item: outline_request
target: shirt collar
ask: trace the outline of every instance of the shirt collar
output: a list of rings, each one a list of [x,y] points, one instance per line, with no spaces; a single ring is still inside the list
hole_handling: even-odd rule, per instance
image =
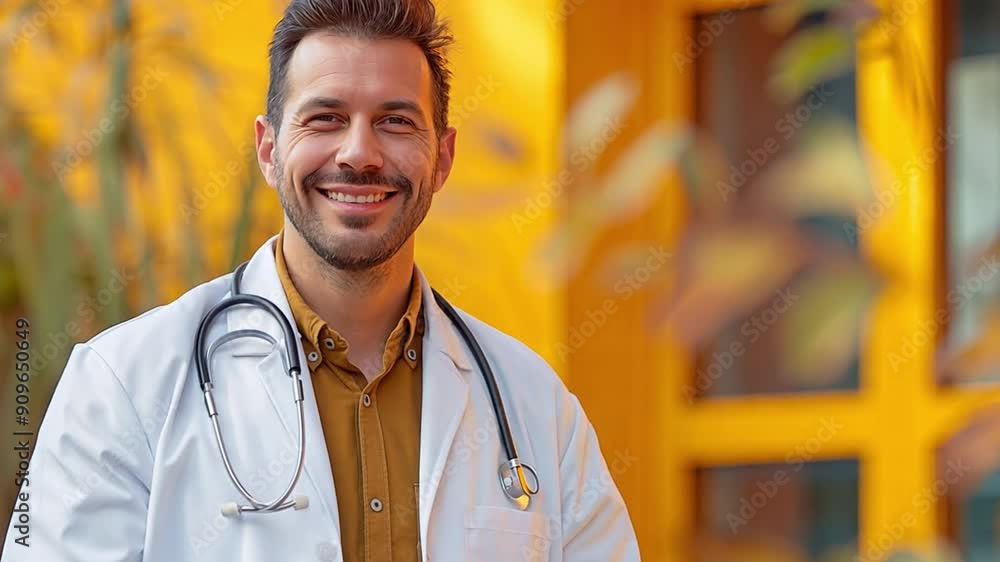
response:
[[[318,316],[305,301],[292,282],[283,254],[283,243],[284,227],[279,231],[275,244],[275,262],[278,276],[287,298],[293,315],[300,332],[315,350],[325,350],[321,343],[325,331],[335,340],[336,349],[347,350],[348,343],[339,333]],[[390,336],[387,346],[391,345],[393,338],[402,336],[405,340],[404,345],[400,346],[401,350],[412,348],[414,340],[424,334],[424,321],[422,311],[423,298],[421,284],[415,268],[411,278],[411,285],[408,305],[399,323]],[[407,361],[411,364],[415,362],[404,354]]]

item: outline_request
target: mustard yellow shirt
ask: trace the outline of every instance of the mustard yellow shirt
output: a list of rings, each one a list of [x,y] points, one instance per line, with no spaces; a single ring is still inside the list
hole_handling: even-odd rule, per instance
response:
[[[421,374],[423,319],[421,312],[421,288],[417,275],[413,274],[409,303],[404,314],[388,339],[383,355],[383,371],[369,383],[361,370],[347,360],[348,342],[307,305],[291,280],[282,252],[283,228],[277,239],[275,257],[278,274],[300,333],[309,368],[334,479],[340,520],[340,534],[345,562],[416,562],[419,558],[418,490],[422,382]]]

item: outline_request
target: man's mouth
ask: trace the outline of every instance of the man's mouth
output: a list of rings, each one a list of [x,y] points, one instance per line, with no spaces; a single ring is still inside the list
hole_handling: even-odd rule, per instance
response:
[[[373,203],[380,202],[390,197],[394,196],[397,192],[384,192],[364,194],[354,194],[335,191],[326,191],[325,194],[328,198],[335,201],[351,203]]]

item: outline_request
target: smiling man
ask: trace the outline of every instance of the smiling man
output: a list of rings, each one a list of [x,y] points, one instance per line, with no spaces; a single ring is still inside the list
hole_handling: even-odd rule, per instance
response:
[[[285,213],[284,227],[235,272],[194,288],[181,298],[107,330],[74,348],[41,427],[32,463],[30,548],[15,521],[8,533],[3,560],[176,562],[209,560],[480,561],[635,561],[640,557],[632,525],[584,410],[545,361],[523,344],[440,300],[414,262],[414,235],[448,176],[455,158],[456,130],[448,126],[449,73],[445,53],[452,39],[429,0],[295,0],[287,7],[272,40],[266,114],[255,119],[256,146],[261,172],[276,191]]]

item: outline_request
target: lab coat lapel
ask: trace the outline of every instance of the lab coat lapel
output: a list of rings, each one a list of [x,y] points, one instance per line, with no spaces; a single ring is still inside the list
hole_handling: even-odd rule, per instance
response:
[[[448,319],[437,305],[426,279],[418,268],[417,273],[421,281],[425,316],[424,353],[422,369],[423,376],[419,479],[420,483],[419,504],[421,544],[427,544],[430,515],[434,507],[434,500],[441,482],[450,449],[466,409],[468,401],[469,386],[467,380],[471,371],[469,358],[462,345],[460,337]]]
[[[304,427],[306,447],[303,476],[320,494],[319,498],[310,497],[311,504],[320,506],[332,520],[339,534],[339,519],[333,478],[307,361],[301,343],[301,338],[277,272],[273,247],[278,236],[274,236],[258,249],[245,270],[240,288],[241,293],[258,295],[272,301],[288,319],[295,334],[297,352],[303,369],[302,378],[304,397]],[[251,329],[263,330],[279,341],[273,349],[264,341],[241,338],[233,342],[232,358],[262,357],[256,364],[256,377],[264,387],[294,451],[298,441],[297,409],[293,401],[291,385],[283,359],[284,338],[279,325],[264,312],[236,306],[227,313],[228,330]],[[260,447],[275,447],[275,451],[281,450],[279,444],[260,443]]]

